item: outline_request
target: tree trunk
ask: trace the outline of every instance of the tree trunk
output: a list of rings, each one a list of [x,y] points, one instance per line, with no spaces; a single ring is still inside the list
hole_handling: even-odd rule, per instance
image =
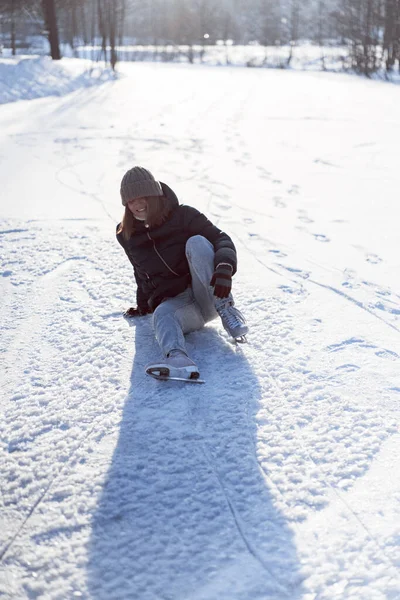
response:
[[[325,72],[326,68],[325,64],[324,47],[324,18],[325,6],[323,0],[319,0],[318,9],[318,39],[321,52],[321,58],[322,68]]]
[[[114,70],[117,62],[116,41],[117,17],[117,12],[114,3],[108,3],[108,25],[109,29],[110,51],[110,63],[113,70]]]
[[[105,20],[104,11],[104,7],[101,0],[98,0],[98,27],[102,42],[101,48],[100,59],[102,55],[107,63],[107,38]]]
[[[123,47],[124,41],[124,28],[125,24],[126,8],[126,0],[122,0],[121,8],[120,17],[118,25],[118,31],[119,45]]]
[[[86,8],[84,4],[82,4],[84,3],[80,4],[80,15],[81,29],[83,42],[86,47],[90,42],[90,37],[87,30],[87,25]]]
[[[290,52],[286,64],[287,67],[289,67],[291,63],[293,56],[293,49],[297,42],[298,38],[299,27],[300,11],[299,0],[292,0],[291,5],[291,16],[290,37],[291,35],[290,44]]]
[[[43,0],[43,6],[44,14],[48,36],[49,41],[50,45],[51,56],[53,60],[61,60],[61,55],[59,45],[59,41],[57,25],[56,16],[55,4],[55,0]]]
[[[386,68],[389,72],[393,69],[397,56],[397,48],[399,43],[400,31],[400,0],[386,0],[385,11],[385,20],[384,43],[384,49],[386,56]]]
[[[10,38],[12,52],[12,56],[16,56],[16,37],[15,16],[15,0],[11,0],[11,27]]]
[[[77,1],[73,0],[71,7],[71,47],[75,49],[75,40],[79,38],[78,28],[77,11],[77,7],[76,2]]]
[[[364,58],[364,63],[363,68],[365,76],[369,76],[372,70],[371,55],[373,51],[372,46],[371,31],[372,9],[372,0],[367,0],[366,14],[364,28],[363,50]]]

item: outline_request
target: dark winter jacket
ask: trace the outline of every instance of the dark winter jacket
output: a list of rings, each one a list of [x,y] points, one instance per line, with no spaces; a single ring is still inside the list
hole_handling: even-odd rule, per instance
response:
[[[191,278],[185,252],[186,241],[194,235],[202,235],[213,244],[215,252],[215,266],[221,262],[230,264],[236,273],[237,261],[235,247],[230,237],[215,226],[201,213],[195,208],[180,204],[175,194],[167,185],[162,183],[163,192],[172,210],[167,219],[161,226],[149,227],[139,220],[135,225],[135,231],[129,240],[125,240],[122,233],[117,233],[117,239],[125,251],[134,269],[134,273],[137,285],[137,306],[144,309],[149,307],[152,311],[166,298],[173,297],[183,292],[190,284]]]

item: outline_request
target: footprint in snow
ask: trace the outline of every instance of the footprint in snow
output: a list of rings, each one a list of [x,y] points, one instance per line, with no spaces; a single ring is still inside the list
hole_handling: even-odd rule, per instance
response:
[[[354,282],[349,280],[350,281],[344,281],[341,285],[349,289],[356,289],[360,287],[360,284]]]
[[[387,289],[382,288],[380,289],[378,288],[376,292],[377,295],[383,297],[387,297],[391,296],[391,291]],[[363,281],[364,284],[368,286],[371,285],[369,282]]]
[[[300,189],[298,185],[292,185],[290,189],[289,188],[288,193],[292,195],[296,195],[299,194]]]
[[[400,315],[400,305],[398,300],[400,297],[395,294],[388,288],[384,288],[372,282],[366,280],[362,280],[362,284],[371,290],[378,298],[375,302],[371,302],[367,305],[371,310],[376,309],[396,315]]]
[[[299,215],[298,218],[301,221],[307,223],[312,223],[314,222],[307,214],[305,210],[298,210]]]
[[[360,143],[353,146],[354,148],[358,148],[367,147],[376,146],[376,142],[362,142],[364,143]]]
[[[216,202],[215,205],[218,208],[222,210],[229,210],[231,207],[231,205],[228,205],[220,202]]]
[[[299,287],[299,288],[289,286],[285,285],[281,285],[277,287],[280,289],[285,293],[287,293],[296,296],[302,296],[306,293],[304,289]]]
[[[258,166],[257,169],[261,177],[262,177],[266,179],[270,179],[271,173],[268,171],[263,167]]]
[[[353,372],[360,369],[361,368],[357,365],[353,364],[344,364],[336,368],[337,371]]]
[[[326,347],[326,350],[330,352],[336,352],[345,350],[347,347],[355,345],[359,347],[359,348],[375,350],[375,355],[381,358],[392,360],[397,360],[400,356],[395,352],[384,348],[380,348],[373,344],[367,343],[364,339],[355,337],[344,340],[339,343],[330,345]]]
[[[368,305],[372,309],[376,309],[396,315],[400,315],[400,308],[396,308],[390,307],[386,304],[380,301]]]
[[[357,280],[357,275],[356,271],[352,269],[347,268],[344,270],[344,274],[346,278],[346,279],[342,284],[343,287],[347,287],[349,289],[355,289],[361,287],[361,285]]]
[[[286,204],[282,201],[280,197],[275,197],[273,198],[274,204],[275,206],[281,208],[286,208]]]
[[[269,249],[268,252],[280,257],[283,258],[287,256],[288,255],[284,253],[277,249]]]
[[[378,255],[374,254],[367,254],[366,257],[366,261],[371,263],[372,264],[378,264],[383,261],[382,260]]]
[[[323,242],[330,242],[330,239],[326,236],[323,234],[313,234],[314,238],[318,241]]]
[[[343,350],[347,347],[355,344],[360,345],[360,344],[364,344],[364,340],[360,338],[354,338],[354,337],[342,341],[336,344],[332,344],[326,347],[326,349],[330,352],[337,352]]]
[[[303,279],[307,279],[310,277],[310,273],[297,268],[290,267],[285,265],[278,265],[297,276],[302,278]]]
[[[339,165],[335,165],[335,164],[323,159],[318,158],[314,160],[315,165],[316,164],[320,164],[332,167],[336,167]]]
[[[393,351],[385,349],[383,349],[375,353],[377,357],[385,358],[391,360],[397,360],[399,357],[399,355]]]
[[[313,331],[319,331],[322,324],[322,320],[318,318],[314,318],[316,319],[312,319],[310,323],[310,329]]]

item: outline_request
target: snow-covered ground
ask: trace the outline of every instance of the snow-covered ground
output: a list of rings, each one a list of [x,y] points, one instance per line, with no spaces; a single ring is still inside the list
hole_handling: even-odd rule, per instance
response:
[[[26,97],[17,60],[6,65],[13,96],[0,87],[1,262],[1,427],[0,596],[5,599],[182,600],[394,600],[400,597],[400,374],[399,184],[400,88],[343,75],[163,64],[120,64],[120,78],[87,78],[79,61],[64,60],[58,66],[40,58],[42,98],[9,102]],[[188,349],[198,364],[207,385],[164,384],[145,377],[142,366],[159,355],[148,316],[129,325],[120,315],[136,298],[131,267],[113,235],[122,211],[118,187],[124,171],[135,164],[145,166],[174,189],[181,200],[200,209],[234,238],[239,254],[239,270],[235,280],[235,299],[251,326],[248,345],[233,347],[217,322],[188,337]]]

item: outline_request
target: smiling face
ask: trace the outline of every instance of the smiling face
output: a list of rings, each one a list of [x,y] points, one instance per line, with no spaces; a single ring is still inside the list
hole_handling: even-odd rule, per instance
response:
[[[148,209],[147,203],[147,199],[144,197],[139,197],[141,198],[136,198],[127,202],[127,206],[135,218],[142,221],[146,221]]]

